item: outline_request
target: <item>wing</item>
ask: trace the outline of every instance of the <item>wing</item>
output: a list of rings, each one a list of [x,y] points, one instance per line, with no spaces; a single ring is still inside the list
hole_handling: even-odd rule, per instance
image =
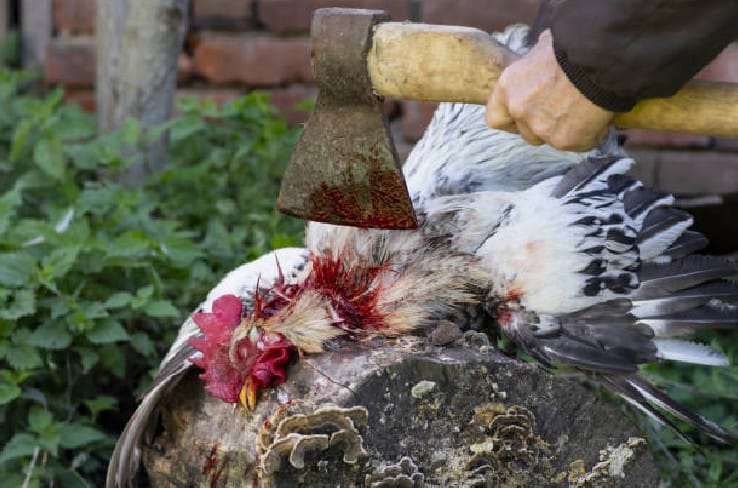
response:
[[[738,273],[738,266],[720,258],[690,254],[707,244],[703,236],[687,230],[693,221],[687,213],[671,208],[672,196],[643,187],[641,183],[625,175],[632,162],[624,157],[591,157],[561,177],[551,178],[523,192],[460,197],[437,203],[436,212],[452,212],[459,234],[454,237],[454,245],[479,256],[490,277],[489,311],[496,316],[504,332],[546,367],[564,365],[588,372],[641,410],[673,428],[673,423],[658,410],[664,410],[690,423],[717,439],[725,442],[731,438],[722,428],[686,410],[637,376],[638,365],[662,359],[712,365],[727,365],[725,356],[706,345],[675,339],[701,328],[735,327],[738,321],[738,285],[724,279]]]
[[[191,366],[190,359],[198,352],[188,344],[188,339],[199,334],[199,328],[189,316],[180,329],[176,339],[161,364],[157,374],[147,389],[143,392],[140,404],[128,422],[117,442],[109,463],[106,484],[108,488],[136,486],[136,478],[140,463],[140,444],[155,417],[160,400],[169,390],[175,386]],[[286,248],[271,252],[230,272],[208,295],[197,311],[206,312],[211,311],[212,301],[225,294],[233,294],[247,301],[252,298],[258,284],[269,287],[279,276],[277,260],[287,280],[295,279],[307,261],[307,250],[295,248]]]

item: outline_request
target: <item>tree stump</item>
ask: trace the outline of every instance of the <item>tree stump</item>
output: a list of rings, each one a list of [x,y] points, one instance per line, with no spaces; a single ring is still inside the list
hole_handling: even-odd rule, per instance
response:
[[[375,341],[301,359],[290,368],[287,383],[261,392],[258,406],[252,411],[224,403],[206,394],[195,372],[190,373],[170,394],[163,406],[158,435],[144,449],[144,466],[152,486],[342,486],[405,487],[438,486],[608,486],[649,487],[658,485],[658,471],[637,430],[617,405],[606,402],[575,380],[546,373],[535,366],[503,355],[491,347],[472,343],[447,347],[430,346],[420,338]]]

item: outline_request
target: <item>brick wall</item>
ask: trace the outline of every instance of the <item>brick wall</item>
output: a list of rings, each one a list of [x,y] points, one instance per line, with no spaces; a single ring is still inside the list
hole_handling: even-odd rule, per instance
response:
[[[531,22],[537,9],[538,0],[192,0],[190,30],[180,61],[179,89],[181,93],[210,97],[222,102],[254,89],[266,90],[290,123],[294,125],[305,120],[306,114],[295,109],[295,103],[314,95],[309,64],[308,30],[312,12],[316,8],[332,6],[387,9],[394,20],[410,20],[431,23],[469,25],[488,30],[499,30],[512,22]],[[627,130],[627,145],[639,161],[638,174],[651,183],[685,194],[712,192],[738,192],[738,140],[648,131]],[[95,0],[53,0],[53,37],[46,50],[44,73],[47,83],[65,85],[68,89],[67,98],[93,111]],[[412,144],[421,136],[435,105],[430,103],[406,101],[398,102],[389,101],[387,106],[399,152],[405,156]],[[738,83],[738,44],[733,44],[700,73],[700,78]]]

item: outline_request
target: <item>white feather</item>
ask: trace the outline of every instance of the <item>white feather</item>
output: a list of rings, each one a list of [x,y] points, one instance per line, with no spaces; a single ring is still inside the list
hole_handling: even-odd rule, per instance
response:
[[[479,248],[476,253],[489,273],[489,277],[494,293],[500,296],[518,295],[524,308],[538,312],[554,314],[572,312],[612,298],[612,293],[605,291],[593,297],[583,295],[584,277],[577,271],[585,268],[591,258],[579,251],[580,243],[585,242],[588,228],[571,224],[581,216],[575,213],[576,207],[562,205],[561,200],[550,197],[552,188],[557,183],[557,179],[552,179],[516,195],[507,222],[499,227]],[[499,211],[484,206],[472,208],[473,213],[480,218],[487,212],[497,215]]]
[[[257,280],[262,287],[270,287],[278,277],[277,261],[286,275],[305,261],[308,252],[301,248],[282,248],[266,254],[253,261],[246,263],[231,271],[209,292],[205,301],[201,306],[201,311],[210,312],[214,300],[221,296],[228,294],[242,297],[249,293],[254,291]]]
[[[693,219],[689,218],[683,222],[681,222],[658,234],[640,243],[641,256],[644,261],[648,261],[657,257],[662,253],[680,237],[693,223]]]
[[[690,363],[714,366],[727,366],[729,363],[728,358],[722,353],[707,345],[686,341],[670,339],[655,339],[654,342],[658,348],[657,357],[664,359]]]

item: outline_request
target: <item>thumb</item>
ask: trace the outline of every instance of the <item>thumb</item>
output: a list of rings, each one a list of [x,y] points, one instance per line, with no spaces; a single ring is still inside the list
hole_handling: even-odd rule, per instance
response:
[[[491,93],[486,106],[486,124],[493,129],[505,130],[509,132],[517,133],[517,127],[507,108],[504,91],[498,84]]]

